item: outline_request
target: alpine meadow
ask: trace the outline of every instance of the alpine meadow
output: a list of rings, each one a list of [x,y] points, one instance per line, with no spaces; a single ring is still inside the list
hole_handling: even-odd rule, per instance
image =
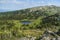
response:
[[[28,40],[29,39],[29,40],[41,40],[42,39],[45,40],[44,37],[43,38],[41,38],[42,36],[46,32],[48,37],[48,33],[50,33],[51,35],[54,35],[53,32],[59,37],[60,37],[60,7],[59,6],[50,5],[50,6],[38,6],[38,7],[32,7],[32,8],[22,9],[22,10],[16,10],[16,11],[0,12],[0,40]],[[46,37],[46,40],[49,40],[50,38],[56,38],[56,36],[49,36],[50,37],[49,39],[47,39],[47,37]],[[49,32],[52,31],[52,33]],[[27,37],[25,38],[25,37]],[[46,31],[47,31],[47,32]],[[33,38],[32,38],[33,37]],[[59,40],[60,40],[60,39]]]

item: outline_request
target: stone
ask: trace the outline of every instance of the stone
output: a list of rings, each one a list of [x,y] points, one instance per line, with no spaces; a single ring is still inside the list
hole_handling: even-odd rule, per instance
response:
[[[50,38],[48,37],[44,37],[40,40],[50,40]]]
[[[59,40],[60,40],[60,37],[56,38]]]
[[[31,37],[30,40],[35,40],[37,38],[35,37]]]
[[[35,40],[37,38],[33,37],[24,37],[20,38],[20,40]]]
[[[21,40],[29,40],[29,38],[23,37],[21,38],[19,39]]]
[[[56,38],[52,38],[51,40],[56,40]]]

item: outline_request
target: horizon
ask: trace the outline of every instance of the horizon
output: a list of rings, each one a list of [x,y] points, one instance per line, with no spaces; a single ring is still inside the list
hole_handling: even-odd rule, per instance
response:
[[[8,12],[17,11],[27,9],[37,7],[42,7],[40,6],[36,6],[32,7],[26,8],[14,10],[2,11],[0,11],[1,12]],[[43,5],[43,7],[46,6],[53,6],[60,7],[60,6],[52,5]]]
[[[60,6],[60,0],[0,0],[0,12],[3,12],[12,11],[24,9],[35,7],[40,6],[44,6],[48,5],[48,6],[52,5],[56,6]]]

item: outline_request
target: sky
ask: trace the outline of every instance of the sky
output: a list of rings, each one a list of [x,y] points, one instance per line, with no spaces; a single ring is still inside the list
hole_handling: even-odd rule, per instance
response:
[[[37,6],[42,6],[49,5],[53,5],[60,6],[60,0],[0,0],[0,12],[11,11],[15,10],[19,10],[29,8]]]

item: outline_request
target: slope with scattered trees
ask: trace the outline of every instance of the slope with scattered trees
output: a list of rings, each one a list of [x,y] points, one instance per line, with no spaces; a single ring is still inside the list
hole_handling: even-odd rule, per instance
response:
[[[0,12],[0,36],[1,38],[0,39],[3,40],[15,40],[20,38],[21,37],[33,36],[37,37],[41,36],[46,29],[48,29],[52,31],[58,31],[58,33],[60,32],[58,30],[60,29],[60,7],[59,7],[52,5],[50,6],[44,6],[36,7],[25,9],[13,11],[5,12]],[[21,21],[31,21],[31,23],[29,24],[22,24]],[[60,34],[59,34],[59,35],[60,35]]]

